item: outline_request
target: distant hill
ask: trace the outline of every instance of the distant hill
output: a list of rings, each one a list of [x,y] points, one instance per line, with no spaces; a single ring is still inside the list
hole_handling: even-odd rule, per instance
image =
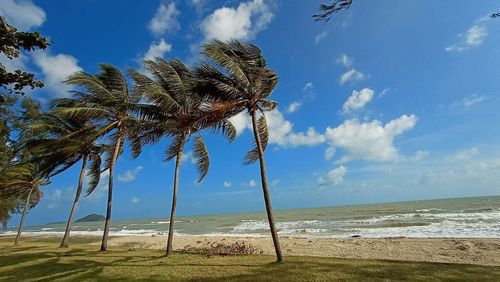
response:
[[[105,219],[105,217],[101,215],[95,214],[91,214],[74,221],[77,222],[87,222],[104,221]]]

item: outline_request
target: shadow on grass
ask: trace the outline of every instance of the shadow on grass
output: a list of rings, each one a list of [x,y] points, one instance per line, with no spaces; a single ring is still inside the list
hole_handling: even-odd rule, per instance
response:
[[[14,248],[0,251],[0,280],[13,281],[23,281],[27,280],[46,281],[62,280],[75,281],[92,280],[121,281],[159,280],[206,281],[327,281],[337,280],[358,281],[388,280],[403,281],[438,281],[442,280],[463,281],[500,281],[500,267],[433,263],[338,259],[306,257],[286,257],[284,263],[275,263],[272,256],[251,256],[208,257],[201,255],[175,254],[168,258],[163,256],[163,251],[118,249],[105,252],[89,250],[88,246],[72,249],[47,248],[27,246],[22,248]]]

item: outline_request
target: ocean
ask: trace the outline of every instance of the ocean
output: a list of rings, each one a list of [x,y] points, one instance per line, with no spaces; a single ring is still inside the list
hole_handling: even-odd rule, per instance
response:
[[[500,196],[461,198],[360,205],[280,211],[274,211],[279,235],[283,236],[306,237],[344,238],[355,236],[371,238],[396,237],[400,236],[411,237],[433,237],[496,238],[500,237]],[[231,236],[269,236],[269,227],[264,210],[263,212],[200,216],[177,217],[175,221],[175,234],[180,235]],[[112,221],[110,234],[117,236],[135,235],[144,236],[161,236],[165,234],[168,228],[169,221],[165,218],[122,220]],[[24,234],[35,235],[63,235],[65,223],[26,227]],[[72,235],[102,235],[104,222],[74,223]],[[4,235],[11,235],[16,233],[15,228],[11,228]]]

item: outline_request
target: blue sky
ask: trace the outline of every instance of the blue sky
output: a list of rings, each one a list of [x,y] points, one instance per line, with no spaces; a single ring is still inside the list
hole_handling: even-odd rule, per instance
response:
[[[199,60],[200,45],[209,38],[229,39],[233,37],[256,44],[261,48],[270,66],[277,71],[281,81],[272,96],[279,104],[279,110],[267,114],[272,142],[265,153],[274,209],[285,209],[438,198],[500,194],[500,130],[495,121],[499,120],[500,44],[500,20],[487,17],[500,9],[496,1],[416,0],[381,0],[377,1],[355,0],[352,8],[339,14],[327,23],[316,23],[311,18],[322,1],[276,0],[217,1],[200,0],[172,1],[27,1],[3,0],[0,4],[0,14],[21,29],[38,31],[52,39],[52,45],[48,50],[25,54],[17,61],[0,60],[10,68],[22,67],[35,73],[46,82],[46,88],[28,93],[44,103],[51,98],[68,95],[69,86],[60,83],[66,76],[79,69],[95,74],[100,63],[111,63],[124,70],[129,67],[140,68],[141,59],[158,56],[181,59],[191,64]],[[241,166],[244,153],[251,148],[252,136],[247,116],[241,115],[232,119],[240,132],[234,143],[229,145],[222,137],[205,134],[211,159],[210,173],[202,184],[196,185],[197,174],[189,156],[191,148],[186,149],[187,158],[182,162],[178,215],[244,212],[264,210],[258,165]],[[127,152],[118,160],[113,210],[113,219],[167,216],[170,208],[174,164],[162,162],[167,140],[148,148],[134,161]],[[26,224],[36,224],[66,219],[73,198],[79,167],[75,167],[52,179],[52,184],[46,188],[43,200],[30,214]],[[106,175],[95,194],[80,201],[77,217],[92,213],[105,214],[106,179]]]

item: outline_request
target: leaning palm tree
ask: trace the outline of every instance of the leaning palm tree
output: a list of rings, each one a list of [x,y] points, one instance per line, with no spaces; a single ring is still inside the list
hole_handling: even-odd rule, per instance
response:
[[[84,177],[89,166],[88,175],[90,179],[87,195],[89,195],[96,187],[99,182],[101,170],[101,156],[106,146],[97,143],[97,139],[100,134],[87,118],[80,119],[74,118],[71,119],[62,117],[55,112],[42,114],[37,121],[28,126],[34,131],[38,131],[45,132],[47,136],[43,138],[31,140],[28,145],[31,151],[37,152],[37,158],[43,171],[52,177],[64,171],[78,162],[82,162],[75,196],[62,241],[59,247],[68,247],[71,229],[75,213],[84,184]],[[65,102],[61,101],[60,106]]]
[[[145,97],[147,103],[138,111],[146,122],[145,127],[150,128],[141,134],[140,138],[144,144],[150,144],[158,142],[163,137],[168,137],[172,140],[166,152],[166,160],[176,159],[172,200],[166,252],[167,257],[172,253],[173,231],[178,189],[179,173],[184,146],[194,134],[193,148],[193,158],[200,175],[197,182],[201,182],[207,174],[209,167],[209,157],[204,140],[199,131],[206,129],[222,132],[231,142],[236,137],[236,132],[230,121],[213,114],[214,109],[213,104],[203,100],[202,97],[193,92],[197,79],[191,70],[181,62],[177,60],[167,61],[158,57],[155,61],[144,61],[145,67],[152,75],[153,79],[134,70],[129,71],[136,84],[134,91]]]
[[[113,179],[116,160],[123,150],[125,140],[130,138],[139,122],[131,113],[134,106],[140,101],[141,97],[135,93],[130,92],[127,81],[120,71],[112,65],[102,64],[100,73],[96,75],[89,74],[84,72],[78,72],[70,76],[66,81],[66,83],[79,86],[87,91],[85,92],[74,91],[74,98],[59,99],[56,103],[55,110],[57,114],[67,118],[89,119],[96,123],[100,127],[99,131],[102,137],[107,133],[111,133],[110,137],[113,148],[109,153],[104,166],[109,169],[108,192],[106,218],[100,250],[106,251],[111,218],[113,185]],[[135,145],[134,149],[138,149]]]
[[[39,187],[50,184],[50,182],[39,173],[38,166],[29,162],[24,162],[8,168],[0,180],[0,199],[5,199],[11,197],[24,197],[24,207],[14,245],[18,245],[23,230],[25,219],[28,209],[32,208],[41,200],[42,192]]]
[[[268,100],[278,82],[278,78],[274,70],[268,68],[260,49],[254,45],[242,43],[236,40],[225,42],[214,40],[204,45],[202,53],[213,63],[203,62],[197,68],[198,77],[204,82],[201,88],[203,93],[211,97],[227,107],[223,110],[237,112],[245,110],[251,117],[255,143],[255,148],[248,152],[245,157],[245,164],[250,164],[259,160],[262,186],[268,219],[278,262],[282,262],[282,253],[273,217],[271,199],[269,192],[264,155],[268,140],[268,130],[264,112],[273,110],[277,106],[276,102]]]

